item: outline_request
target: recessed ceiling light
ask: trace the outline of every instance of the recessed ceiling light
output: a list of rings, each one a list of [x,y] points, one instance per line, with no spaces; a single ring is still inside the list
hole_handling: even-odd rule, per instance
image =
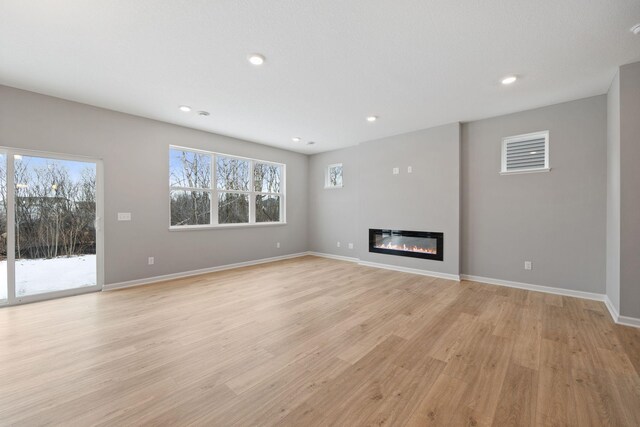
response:
[[[632,32],[636,35],[640,35],[640,23],[635,25],[631,28],[631,32]]]
[[[308,140],[307,145],[313,145],[316,143],[313,141],[309,141]]]
[[[517,79],[517,77],[515,76],[508,76],[504,78],[503,78],[501,82],[504,85],[508,85],[514,83]]]
[[[369,116],[365,119],[369,122],[375,122],[378,118],[379,117],[375,116],[371,115],[373,116]]]
[[[209,116],[210,114],[209,112],[205,111],[198,111],[197,115],[198,114],[200,116]]]
[[[181,105],[180,107],[179,105],[179,109],[184,112],[189,112],[191,111],[191,107],[185,105]]]
[[[293,137],[292,140],[294,142],[300,142],[301,140],[301,138],[299,137]]]
[[[250,54],[248,57],[248,61],[253,65],[258,66],[262,65],[265,61],[265,57],[261,54],[255,53],[254,54]]]

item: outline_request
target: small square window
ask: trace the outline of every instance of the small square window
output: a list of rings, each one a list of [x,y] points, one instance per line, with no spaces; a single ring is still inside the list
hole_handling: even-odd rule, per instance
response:
[[[332,164],[328,166],[326,173],[325,188],[343,188],[343,164]]]

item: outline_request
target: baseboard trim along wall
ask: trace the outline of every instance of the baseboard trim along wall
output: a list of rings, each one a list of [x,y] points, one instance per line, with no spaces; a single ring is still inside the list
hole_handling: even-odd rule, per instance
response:
[[[636,327],[640,328],[640,319],[624,316],[620,316],[606,294],[602,294],[571,290],[559,288],[523,283],[483,277],[470,275],[461,275],[461,279],[465,280],[495,285],[515,288],[546,293],[565,296],[575,297],[603,302],[615,323],[626,326]]]
[[[308,255],[356,263],[363,266],[385,269],[457,281],[464,280],[527,290],[599,301],[604,303],[615,323],[622,325],[640,328],[640,319],[624,316],[620,316],[608,297],[604,294],[593,293],[503,280],[470,275],[457,275],[396,266],[392,265],[362,261],[358,258],[309,251],[298,253],[243,262],[183,272],[103,285],[103,291],[108,291],[144,285],[194,276],[215,272],[245,267],[300,257]]]
[[[340,260],[350,262],[359,262],[359,259],[354,257],[349,257],[338,255],[329,254],[310,251],[308,254],[313,256],[332,259]]]
[[[456,274],[441,273],[436,271],[421,270],[418,268],[400,267],[396,265],[382,264],[376,262],[360,261],[360,258],[348,257],[340,255],[327,254],[319,252],[309,252],[309,255],[311,255],[323,258],[336,259],[340,261],[345,261],[358,263],[360,265],[367,267],[381,268],[385,270],[389,270],[400,271],[404,273],[419,274],[423,276],[436,277],[440,279],[446,279],[460,281],[460,277]]]
[[[471,275],[456,275],[423,270],[362,261],[356,258],[316,252],[308,252],[309,255],[357,263],[364,266],[387,269],[404,272],[429,276],[448,279],[457,281],[464,280],[527,290],[559,295],[593,300],[603,302],[608,310],[612,318],[616,324],[640,328],[640,319],[624,316],[620,316],[607,296],[603,294],[572,290],[560,288],[503,280]]]
[[[314,256],[357,263],[360,265],[369,267],[378,268],[397,271],[439,278],[442,278],[450,280],[460,281],[460,276],[452,274],[430,271],[412,268],[398,266],[386,264],[363,261],[355,257],[349,257],[324,253],[314,252],[311,251],[307,254]]]
[[[261,259],[237,263],[223,265],[214,267],[188,271],[134,280],[108,284],[103,285],[103,291],[107,291],[145,285],[154,283],[200,275],[215,272],[267,263],[310,255],[308,252],[302,252],[300,253],[290,254],[281,256],[265,258]]]
[[[495,285],[540,292],[548,293],[558,295],[574,297],[600,301],[604,301],[605,294],[593,293],[546,286],[536,285],[526,283],[503,280],[471,275],[461,275],[463,280],[471,281]]]
[[[452,274],[430,271],[412,268],[398,266],[364,261],[358,261],[358,264],[364,266],[377,268],[391,270],[408,273],[427,276],[457,281],[460,281],[460,276]]]
[[[620,316],[618,312],[615,308],[609,297],[605,295],[604,302],[612,317],[617,324],[639,328],[640,328],[640,319],[631,317],[624,316]]]

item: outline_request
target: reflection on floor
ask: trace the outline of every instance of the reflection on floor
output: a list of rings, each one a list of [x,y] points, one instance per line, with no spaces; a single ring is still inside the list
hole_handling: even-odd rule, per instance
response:
[[[305,257],[109,292],[101,292],[0,309],[0,425],[22,425],[277,426],[340,426],[513,425],[640,426],[640,330],[615,324],[601,302],[468,282],[459,282],[361,266],[357,264],[312,257]]]

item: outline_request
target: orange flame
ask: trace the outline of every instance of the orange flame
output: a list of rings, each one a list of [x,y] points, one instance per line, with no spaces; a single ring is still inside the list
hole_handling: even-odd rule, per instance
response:
[[[424,248],[416,246],[407,246],[406,244],[400,245],[388,243],[389,244],[378,244],[374,247],[379,248],[406,251],[413,252],[433,254],[437,254],[437,248]]]

